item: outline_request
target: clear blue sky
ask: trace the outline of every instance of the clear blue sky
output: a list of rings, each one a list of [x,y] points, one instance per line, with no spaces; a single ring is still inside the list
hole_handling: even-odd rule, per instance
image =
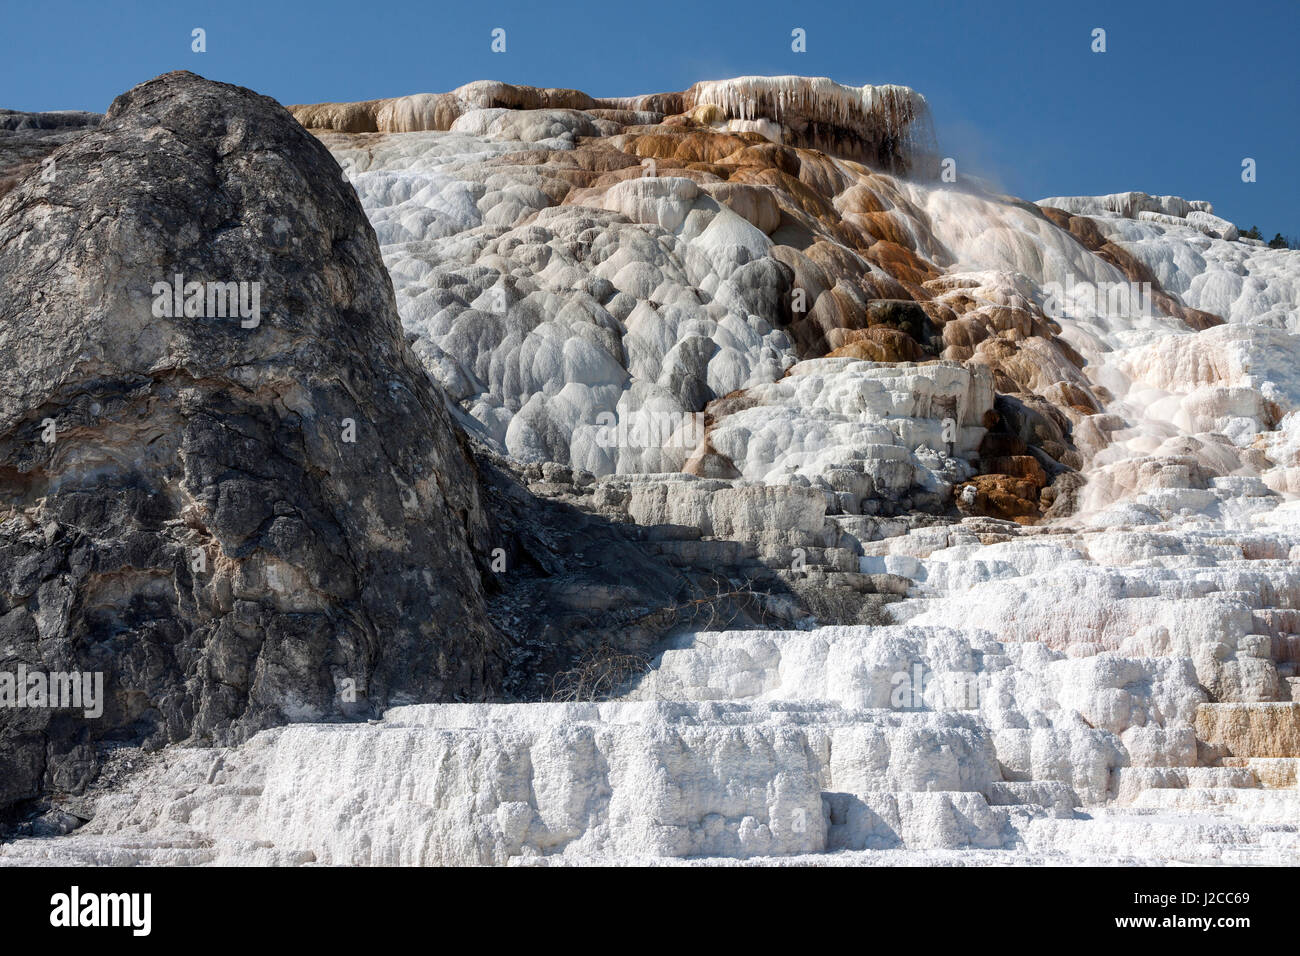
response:
[[[0,106],[21,109],[104,109],[116,94],[161,72],[181,68],[256,89],[287,103],[364,99],[450,89],[476,78],[578,88],[599,96],[683,89],[696,80],[747,74],[820,74],[848,84],[899,82],[921,91],[932,104],[942,152],[1024,198],[1137,190],[1211,200],[1219,213],[1241,225],[1300,235],[1300,0],[1102,0],[971,0],[796,2],[708,0],[607,0],[603,3],[547,2],[275,2],[85,2],[5,0],[3,53],[0,57]],[[789,36],[796,26],[807,30],[807,53],[792,53]],[[507,29],[507,53],[490,52],[490,30]],[[207,30],[207,53],[190,52],[192,28]],[[1257,183],[1241,182],[1243,156],[1258,161]],[[1107,53],[1091,53],[1091,30],[1106,29]]]

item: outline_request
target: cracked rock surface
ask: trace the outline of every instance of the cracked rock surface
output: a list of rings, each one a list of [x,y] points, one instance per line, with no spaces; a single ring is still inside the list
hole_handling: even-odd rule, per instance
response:
[[[120,95],[99,126],[54,151],[55,177],[26,176],[0,205],[0,669],[103,672],[106,701],[98,720],[67,710],[0,708],[0,809],[51,790],[76,790],[94,773],[100,741],[233,742],[277,722],[368,714],[402,701],[481,698],[497,682],[501,659],[483,602],[476,546],[487,530],[474,466],[441,394],[407,349],[373,230],[326,149],[270,98],[178,71]],[[153,286],[180,274],[186,282],[260,282],[260,315],[155,317]]]

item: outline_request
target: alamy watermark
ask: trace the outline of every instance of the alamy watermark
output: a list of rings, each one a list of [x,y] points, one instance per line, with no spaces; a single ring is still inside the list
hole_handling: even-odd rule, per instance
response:
[[[642,411],[618,417],[614,412],[603,412],[597,415],[595,440],[598,446],[604,448],[671,448],[696,449],[705,436],[705,418],[703,413]]]
[[[119,893],[106,893],[82,892],[79,886],[73,885],[67,893],[57,893],[50,897],[50,925],[57,928],[129,928],[136,937],[148,936],[151,932],[152,894],[147,892]]]
[[[890,707],[896,710],[977,710],[987,701],[991,689],[983,675],[975,672],[955,671],[940,673],[929,670],[919,661],[913,663],[908,670],[895,672],[891,678]]]
[[[1072,273],[1065,283],[1049,282],[1042,285],[1047,297],[1043,305],[1044,313],[1066,317],[1108,317],[1113,318],[1137,316],[1149,317],[1153,316],[1151,284],[1147,282],[1077,282]]]
[[[172,281],[162,280],[154,283],[151,290],[154,297],[152,313],[155,318],[205,317],[212,318],[239,317],[241,328],[250,329],[257,327],[261,320],[260,298],[261,294],[261,283],[257,281],[200,282],[194,281],[186,282],[183,275],[178,273]]]
[[[102,672],[60,671],[48,672],[28,669],[25,664],[19,664],[15,672],[0,672],[0,708],[23,709],[47,709],[82,710],[85,718],[94,719],[103,715],[104,701],[104,676]]]

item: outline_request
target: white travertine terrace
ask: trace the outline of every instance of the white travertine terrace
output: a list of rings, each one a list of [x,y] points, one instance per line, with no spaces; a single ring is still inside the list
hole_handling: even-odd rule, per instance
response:
[[[167,751],[72,837],[0,847],[0,862],[369,863],[561,863],[793,859],[805,863],[1300,863],[1300,254],[1245,241],[1205,203],[1136,193],[1025,202],[901,176],[803,148],[809,122],[889,139],[925,105],[905,87],[846,88],[822,79],[749,77],[694,85],[687,93],[597,101],[571,91],[532,91],[529,109],[497,106],[520,89],[474,83],[448,95],[296,108],[340,159],[376,230],[414,349],[477,438],[520,460],[560,462],[632,488],[634,521],[708,523],[707,534],[826,533],[855,543],[860,573],[897,575],[909,589],[887,626],[682,634],[624,699],[599,703],[397,707],[372,726],[297,726],[263,733],[240,749]],[[935,527],[866,525],[867,501],[942,500],[976,472],[998,392],[1049,403],[1070,426],[1074,448],[1057,452],[1086,478],[1077,513],[1033,528],[977,517]],[[1053,308],[1049,285],[1129,283],[1118,262],[1144,266],[1179,306],[1224,319],[1201,330],[1166,309]],[[862,351],[867,302],[914,297],[940,326],[931,354]],[[596,437],[604,414],[625,425],[651,412],[680,416],[708,411],[710,448],[605,446]],[[810,288],[818,333],[789,322],[790,288]],[[707,452],[731,466],[702,484],[677,474]],[[666,146],[665,102],[697,124]],[[1042,207],[1086,220],[1066,228]],[[795,173],[775,169],[797,152]]]

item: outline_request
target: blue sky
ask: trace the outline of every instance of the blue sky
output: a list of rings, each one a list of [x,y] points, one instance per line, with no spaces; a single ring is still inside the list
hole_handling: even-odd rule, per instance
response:
[[[180,68],[253,88],[288,103],[363,99],[450,89],[476,78],[578,88],[599,96],[682,89],[698,80],[748,74],[822,74],[845,84],[901,83],[923,92],[933,108],[942,153],[1023,198],[1133,190],[1211,200],[1219,213],[1241,225],[1300,236],[1300,85],[1296,64],[1300,38],[1300,0],[1071,2],[1006,0],[909,2],[668,0],[545,3],[337,2],[40,2],[6,1],[4,53],[0,58],[0,106],[21,109],[81,108],[102,111],[116,94],[163,71]],[[789,34],[796,26],[807,30],[807,53],[792,53]],[[507,29],[507,52],[492,54],[490,30]],[[207,53],[191,52],[190,30],[207,30]],[[1242,158],[1257,160],[1257,182],[1241,182]],[[1091,31],[1106,29],[1107,52],[1091,52]]]

